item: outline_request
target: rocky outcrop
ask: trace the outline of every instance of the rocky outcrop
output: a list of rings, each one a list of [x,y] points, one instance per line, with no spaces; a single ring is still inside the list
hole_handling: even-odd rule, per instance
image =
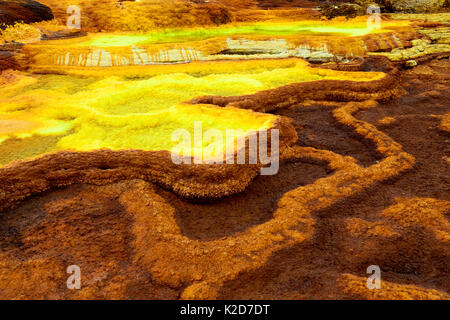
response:
[[[392,1],[384,1],[389,2],[392,7],[394,11],[398,11],[410,13],[436,12],[444,7],[446,0],[398,0]]]
[[[334,1],[335,3],[339,3],[348,2],[357,4],[365,8],[373,4],[378,4],[383,12],[394,12],[415,13],[436,12],[448,5],[448,0],[349,0],[342,1]]]
[[[21,21],[25,23],[29,23],[38,22],[46,20],[52,20],[54,17],[51,9],[47,6],[35,1],[31,0],[10,0],[6,1],[0,1],[0,25],[11,25],[17,22]]]
[[[357,16],[364,15],[366,10],[361,6],[355,3],[344,3],[340,4],[334,3],[328,3],[328,2],[320,6],[323,15],[328,19],[332,19],[339,16],[344,16],[348,18],[353,18]]]
[[[68,30],[64,29],[58,31],[52,32],[50,31],[42,34],[41,40],[54,40],[69,39],[87,36],[87,33],[80,30]]]
[[[403,48],[402,47],[396,48],[389,52],[384,52],[368,53],[372,55],[383,55],[387,57],[392,61],[406,61],[408,67],[408,63],[414,64],[413,59],[424,57],[431,55],[437,55],[441,54],[449,56],[450,51],[450,27],[440,27],[434,28],[432,23],[423,23],[423,28],[418,32],[426,36],[425,38],[416,39],[411,41],[412,46]],[[430,28],[426,27],[429,25],[433,26]]]
[[[257,6],[263,8],[311,8],[315,6],[316,5],[315,1],[299,0],[257,0]]]

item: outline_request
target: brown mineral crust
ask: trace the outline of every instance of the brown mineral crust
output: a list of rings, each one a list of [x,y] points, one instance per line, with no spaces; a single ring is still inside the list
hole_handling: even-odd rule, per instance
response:
[[[269,299],[274,297],[284,299],[449,299],[450,286],[449,277],[449,253],[448,248],[449,230],[448,219],[450,199],[449,186],[448,138],[437,131],[442,119],[435,116],[448,111],[448,81],[441,79],[449,65],[448,58],[425,63],[427,68],[433,68],[435,76],[423,81],[419,80],[424,70],[416,69],[402,72],[400,83],[409,92],[405,96],[356,113],[359,123],[375,123],[387,116],[394,117],[396,121],[387,125],[377,125],[378,130],[387,134],[416,159],[412,168],[358,194],[341,200],[326,208],[316,211],[313,215],[315,222],[315,236],[300,245],[278,252],[258,270],[246,272],[222,286],[219,297],[226,299]],[[301,123],[298,127],[299,136],[309,135],[300,139],[301,144],[332,148],[318,144],[326,142],[331,147],[342,145],[342,136],[331,135],[333,122],[322,118],[314,118],[320,109],[337,107],[330,103],[316,102],[316,107],[310,106],[302,111],[304,104],[278,113],[312,125],[311,130]],[[366,268],[371,265],[379,265],[382,272],[382,290],[369,290],[366,286],[367,277]],[[439,95],[434,97],[418,95],[431,90],[438,91]],[[346,149],[342,154],[350,154]]]
[[[399,38],[399,33],[395,34],[394,33],[380,34],[372,34],[364,36],[363,40],[367,49],[367,52],[388,52],[395,48],[402,47],[406,48],[411,47],[411,40],[419,38],[423,38],[423,36],[418,33],[414,32],[405,32]]]
[[[349,274],[344,274],[337,280],[338,288],[340,289],[347,299],[354,299],[358,300],[362,299],[371,300],[450,300],[450,295],[440,291],[433,289],[422,288],[418,286],[392,283],[384,281],[380,290],[369,290],[366,285],[367,278],[357,276]]]
[[[450,251],[448,244],[450,233],[450,225],[446,216],[450,211],[450,202],[427,198],[396,198],[395,203],[378,214],[375,221],[357,218],[346,218],[338,227],[345,236],[341,241],[341,245],[349,248],[342,255],[342,260],[349,261],[356,260],[365,263],[383,266],[383,272],[423,274],[434,274],[438,273],[444,275],[448,272]],[[381,290],[368,290],[364,283],[367,278],[362,278],[348,274],[344,274],[336,282],[348,299],[446,299],[450,299],[450,295],[442,291],[399,283],[393,283],[389,280],[383,281]],[[416,244],[419,238],[422,245]],[[431,258],[434,264],[427,263]],[[364,251],[364,247],[372,249]],[[445,287],[447,283],[441,283]],[[354,252],[359,252],[356,256]]]
[[[442,120],[441,124],[439,128],[444,132],[448,134],[450,133],[450,113],[448,113],[442,116]]]
[[[441,52],[443,53],[439,53],[429,54],[425,56],[421,57],[415,59],[418,64],[422,64],[429,61],[433,60],[437,60],[448,59],[450,56],[450,52]],[[429,75],[432,77],[436,77],[442,79],[449,79],[450,77],[448,74],[437,74],[433,75]],[[445,69],[449,69],[448,67]],[[395,63],[398,64],[398,62]]]
[[[392,178],[414,167],[415,160],[412,156],[404,152],[401,146],[386,135],[377,130],[373,125],[355,119],[352,115],[360,110],[374,108],[377,103],[365,103],[347,103],[342,107],[334,110],[333,114],[340,123],[352,128],[360,135],[372,140],[377,146],[379,152],[387,157],[384,160],[363,170],[348,160],[341,161],[336,155],[322,153],[308,149],[292,149],[292,156],[296,154],[305,158],[309,152],[311,157],[318,159],[328,159],[331,168],[335,169],[336,173],[328,178],[319,180],[313,184],[288,193],[279,203],[279,207],[271,221],[254,228],[249,229],[246,233],[238,235],[236,239],[228,242],[212,241],[215,246],[207,247],[186,243],[189,248],[185,250],[175,245],[163,245],[160,249],[152,248],[145,251],[158,251],[170,261],[181,259],[182,253],[176,251],[190,252],[194,255],[188,260],[195,265],[183,272],[181,268],[171,271],[161,258],[157,260],[145,258],[141,261],[146,265],[157,265],[154,269],[154,275],[163,281],[175,285],[184,278],[201,279],[201,282],[195,282],[184,291],[182,297],[187,299],[198,298],[212,298],[217,297],[216,287],[220,287],[222,282],[244,268],[248,270],[253,270],[257,264],[264,264],[267,256],[266,251],[279,250],[310,240],[308,228],[304,229],[308,224],[309,212],[328,206],[342,196],[350,196],[369,186]],[[212,265],[210,254],[204,257],[206,264],[194,264],[196,253],[211,252],[212,248],[221,248],[220,253],[225,255],[229,260],[230,254],[236,256],[239,260],[230,259],[230,264],[222,260],[213,270],[204,267]],[[274,235],[283,230],[297,230],[286,238],[272,238],[270,248],[263,245],[261,237],[255,238],[251,235],[255,233],[255,229],[265,229]],[[251,259],[247,262],[240,259],[236,252],[248,251],[255,254],[258,249],[257,259]],[[286,202],[286,209],[292,206],[287,203],[296,202],[296,208],[303,214],[295,217],[284,211]],[[303,229],[299,230],[293,227],[299,223],[299,219],[303,219]],[[133,206],[135,213],[144,209],[142,205]],[[166,235],[172,233],[168,230],[164,230],[160,236],[167,239]],[[243,243],[252,242],[251,248],[245,248]],[[231,252],[227,254],[228,246],[234,247]],[[141,243],[156,243],[149,239]],[[177,266],[184,264],[180,261]],[[227,274],[224,278],[221,274]]]
[[[345,71],[356,72],[361,71],[366,72],[370,71],[374,72],[383,72],[394,76],[398,76],[398,70],[396,70],[395,64],[388,59],[384,57],[374,56],[369,56],[367,57],[356,57],[350,61],[344,63],[336,62],[332,62],[318,65],[312,64],[309,66],[316,68],[330,69],[340,71]]]
[[[0,70],[12,69],[16,69],[18,67],[16,62],[12,53],[8,51],[0,51]]]
[[[372,221],[359,218],[347,218],[343,223],[345,237],[343,241],[349,248],[349,252],[358,252],[358,259],[363,262],[372,260],[374,264],[382,264],[384,272],[404,272],[399,266],[407,262],[406,267],[415,273],[431,273],[435,271],[445,275],[450,264],[446,258],[450,255],[450,248],[446,242],[450,233],[450,225],[446,216],[450,211],[450,201],[428,198],[396,198],[391,206],[378,213],[377,218]],[[373,242],[382,243],[384,250],[379,250],[375,259],[371,251],[364,252],[361,248]],[[423,238],[424,248],[419,248],[413,244],[418,236]],[[431,265],[426,262],[431,256],[435,262]],[[350,256],[343,255],[342,259],[350,261]],[[405,256],[410,258],[405,262]],[[398,254],[393,257],[395,250]],[[356,237],[360,241],[353,241]]]
[[[282,158],[299,158],[328,162],[331,169],[335,171],[333,175],[320,179],[313,183],[290,191],[281,198],[271,220],[229,237],[207,241],[191,240],[182,235],[175,219],[173,208],[158,194],[153,186],[144,182],[129,184],[118,200],[121,206],[135,221],[133,228],[135,250],[133,263],[148,271],[157,283],[165,284],[172,288],[184,288],[180,298],[189,299],[206,299],[217,298],[223,284],[235,278],[244,271],[248,272],[262,267],[275,252],[295,246],[312,239],[314,227],[314,220],[311,215],[313,211],[324,209],[344,197],[348,197],[410,168],[414,163],[414,159],[402,150],[400,146],[371,125],[356,120],[351,114],[360,109],[373,108],[377,103],[349,103],[338,109],[336,115],[339,121],[355,129],[361,134],[374,141],[386,158],[379,163],[368,168],[361,168],[352,157],[344,157],[328,151],[299,147],[287,149]],[[79,295],[92,296],[88,288],[79,292]]]
[[[310,65],[313,67],[326,69],[330,69],[340,71],[351,71],[349,72],[366,71],[364,68],[367,59],[365,59],[361,57],[357,57],[346,63],[331,62],[319,65]]]

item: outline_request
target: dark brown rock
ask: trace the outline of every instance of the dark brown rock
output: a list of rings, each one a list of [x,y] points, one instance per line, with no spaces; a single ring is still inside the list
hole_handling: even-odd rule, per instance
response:
[[[22,22],[29,23],[38,22],[46,20],[52,20],[54,17],[52,12],[49,7],[38,2],[31,0],[9,0],[7,1],[0,1],[0,28],[3,25],[11,25],[17,22],[24,21]]]
[[[357,16],[364,15],[365,11],[363,7],[357,4],[353,3],[329,3],[327,2],[320,6],[322,14],[328,19],[332,19],[338,16],[344,16],[348,18],[353,18]]]
[[[64,30],[66,29],[54,32],[52,32],[44,33],[41,38],[41,40],[53,40],[68,39],[82,37],[87,36],[87,33],[80,30]]]

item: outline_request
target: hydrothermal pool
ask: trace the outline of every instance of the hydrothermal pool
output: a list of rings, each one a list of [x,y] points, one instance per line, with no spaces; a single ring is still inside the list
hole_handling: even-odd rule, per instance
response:
[[[45,152],[69,149],[83,151],[105,148],[112,149],[169,150],[178,143],[171,140],[172,131],[181,128],[193,132],[194,120],[202,122],[205,130],[213,128],[223,132],[227,129],[241,129],[245,131],[253,131],[270,127],[275,117],[269,114],[259,114],[246,110],[181,104],[196,97],[207,95],[222,96],[237,96],[250,94],[296,82],[319,80],[342,80],[369,81],[381,79],[385,74],[374,72],[347,72],[313,68],[301,59],[265,60],[206,63],[190,63],[186,69],[184,65],[161,66],[157,68],[139,67],[149,72],[146,78],[136,79],[108,75],[103,78],[90,78],[56,75],[19,76],[16,81],[0,88],[0,119],[4,128],[0,133],[0,162],[5,164],[12,160],[25,158]],[[28,147],[25,153],[16,139],[21,139]],[[31,144],[36,144],[36,152],[30,152]],[[55,139],[42,138],[50,136],[59,137]]]
[[[80,46],[104,47],[122,47],[127,46],[177,42],[197,41],[217,37],[250,36],[272,36],[295,35],[339,36],[362,36],[374,31],[363,24],[357,26],[351,25],[320,25],[308,24],[302,23],[278,24],[258,24],[229,27],[202,28],[185,30],[179,29],[143,34],[100,34],[92,35],[90,39],[77,44]]]

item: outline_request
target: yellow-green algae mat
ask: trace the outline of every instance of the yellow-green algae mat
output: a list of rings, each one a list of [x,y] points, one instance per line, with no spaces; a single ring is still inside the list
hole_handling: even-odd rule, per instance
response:
[[[241,130],[248,132],[271,128],[276,116],[232,108],[223,108],[207,105],[191,105],[182,102],[204,95],[238,96],[278,87],[289,83],[324,79],[366,81],[377,80],[383,77],[384,73],[344,72],[309,67],[305,61],[300,59],[281,59],[277,60],[227,61],[210,63],[202,62],[180,65],[153,67],[139,67],[150,75],[145,78],[133,79],[109,75],[103,78],[95,78],[55,75],[35,75],[16,73],[8,76],[16,79],[0,86],[0,166],[15,160],[28,159],[45,153],[64,150],[90,151],[100,149],[122,150],[127,149],[150,150],[171,150],[178,142],[172,140],[172,133],[178,129],[185,129],[193,135],[195,121],[201,122],[204,131],[214,129],[221,131],[224,137],[226,130]],[[213,142],[203,141],[204,147]]]

